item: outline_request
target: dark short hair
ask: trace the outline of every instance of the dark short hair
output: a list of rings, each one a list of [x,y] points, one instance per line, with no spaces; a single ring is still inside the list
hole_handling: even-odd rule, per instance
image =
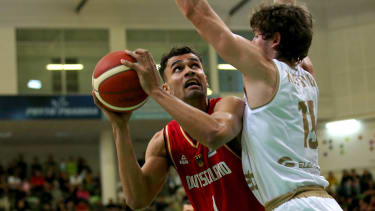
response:
[[[191,53],[195,55],[199,58],[200,62],[203,63],[202,60],[201,56],[199,54],[189,47],[185,46],[181,47],[173,47],[169,52],[169,53],[163,55],[161,59],[159,71],[159,72],[165,82],[165,75],[164,73],[167,66],[168,60],[173,57]]]
[[[250,23],[251,28],[260,32],[264,39],[269,39],[277,32],[279,32],[281,36],[280,42],[276,49],[278,58],[284,59],[290,62],[298,62],[307,56],[312,40],[313,31],[312,30],[312,17],[310,12],[305,7],[293,5],[279,4],[275,4],[267,6],[261,6],[259,10],[255,12],[251,18]]]

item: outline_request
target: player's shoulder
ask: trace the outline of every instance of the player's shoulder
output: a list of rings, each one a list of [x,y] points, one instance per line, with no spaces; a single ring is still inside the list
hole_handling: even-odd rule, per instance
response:
[[[163,130],[165,129],[161,130],[155,133],[151,139],[149,143],[148,148],[160,148],[161,146],[164,147],[164,137]]]

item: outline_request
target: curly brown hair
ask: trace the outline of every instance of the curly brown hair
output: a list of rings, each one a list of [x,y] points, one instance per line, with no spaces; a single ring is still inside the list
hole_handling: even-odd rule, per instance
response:
[[[279,32],[281,37],[280,42],[276,49],[278,59],[283,59],[293,63],[302,61],[307,56],[312,40],[313,31],[312,30],[312,17],[310,12],[305,8],[301,6],[281,4],[274,4],[267,6],[263,6],[257,11],[253,15],[250,20],[250,25],[253,30],[257,30],[260,32],[264,39],[269,39],[277,32]]]

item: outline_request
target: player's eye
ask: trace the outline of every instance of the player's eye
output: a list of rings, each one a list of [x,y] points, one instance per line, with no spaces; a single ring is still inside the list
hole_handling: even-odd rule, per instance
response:
[[[182,66],[181,66],[175,66],[177,67],[173,68],[173,72],[179,72],[184,69],[183,68]]]
[[[192,66],[190,67],[195,69],[196,68],[200,68],[200,65],[196,63],[194,63],[191,65]]]

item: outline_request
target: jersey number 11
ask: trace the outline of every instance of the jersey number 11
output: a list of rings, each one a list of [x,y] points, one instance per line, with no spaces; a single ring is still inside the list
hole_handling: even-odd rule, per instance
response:
[[[316,136],[316,117],[314,111],[314,102],[310,100],[311,101],[300,101],[298,106],[300,111],[301,111],[303,119],[304,135],[304,146],[305,148],[316,149],[318,148],[318,142]],[[311,132],[309,129],[309,123],[307,117],[307,113],[309,113],[310,118],[312,126]],[[309,134],[310,132],[315,134],[310,135],[310,137],[308,140]],[[313,137],[315,138],[310,138]]]

